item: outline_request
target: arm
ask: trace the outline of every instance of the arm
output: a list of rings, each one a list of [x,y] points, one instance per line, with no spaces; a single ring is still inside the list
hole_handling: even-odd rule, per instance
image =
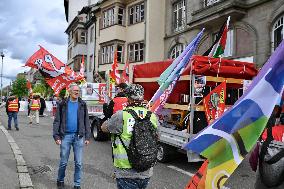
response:
[[[8,99],[6,102],[5,108],[6,106],[6,112],[8,115]]]
[[[53,137],[55,141],[56,141],[60,140],[61,142],[61,138],[59,132],[60,124],[61,116],[60,116],[62,109],[61,105],[59,105],[59,107],[57,108],[59,108],[56,112],[55,118],[53,124]]]
[[[91,135],[90,124],[88,112],[87,106],[86,104],[84,105],[85,113],[84,123],[85,127],[85,144],[89,144],[89,142]]]
[[[122,132],[123,126],[123,111],[118,111],[113,115],[112,114],[111,118],[103,123],[102,127],[101,127],[103,132],[108,132],[114,134],[120,134]]]

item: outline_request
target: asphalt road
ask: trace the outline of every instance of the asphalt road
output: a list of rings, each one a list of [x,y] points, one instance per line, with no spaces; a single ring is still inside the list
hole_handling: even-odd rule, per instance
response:
[[[31,126],[25,112],[18,115],[20,131],[16,131],[14,127],[10,132],[22,152],[28,166],[29,172],[35,188],[40,189],[49,189],[56,188],[56,181],[57,169],[59,161],[59,147],[54,142],[52,136],[52,124],[53,120],[50,116],[46,117],[40,118],[40,125],[33,124]],[[111,155],[111,146],[110,142],[95,142],[93,139],[90,144],[84,150],[83,171],[82,188],[87,189],[116,189],[115,181],[112,177],[112,171],[113,171]],[[148,189],[181,189],[185,187],[190,178],[190,175],[194,174],[202,163],[188,163],[185,155],[181,154],[175,154],[171,162],[164,164],[158,164],[154,169],[154,174],[150,181]],[[233,189],[254,189],[255,173],[250,170],[247,160],[245,160],[239,167],[226,184],[226,187]],[[67,186],[66,188],[73,188],[73,172],[74,168],[73,163],[73,153],[71,153],[69,163],[66,174],[65,182]],[[5,112],[1,108],[1,121],[3,125],[7,127],[7,117]]]

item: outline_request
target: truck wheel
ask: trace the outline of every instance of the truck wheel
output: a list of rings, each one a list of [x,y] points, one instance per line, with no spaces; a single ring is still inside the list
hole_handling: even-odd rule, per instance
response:
[[[157,158],[158,162],[160,162],[165,163],[169,161],[170,157],[169,155],[170,155],[173,149],[168,145],[161,143],[160,143],[158,147],[158,151]]]
[[[105,135],[101,130],[100,126],[101,126],[99,121],[94,120],[92,123],[91,128],[91,130],[94,140],[99,141],[103,141],[105,139]]]

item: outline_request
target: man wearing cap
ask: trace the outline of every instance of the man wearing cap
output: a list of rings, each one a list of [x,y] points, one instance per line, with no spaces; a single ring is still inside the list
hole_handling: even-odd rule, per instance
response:
[[[15,127],[17,131],[19,130],[17,116],[20,106],[20,105],[19,101],[17,97],[13,95],[11,95],[8,99],[6,103],[6,110],[8,117],[8,130],[11,130],[11,123],[13,118],[14,120]]]
[[[117,184],[118,189],[127,189],[131,188],[140,189],[144,189],[146,188],[153,173],[153,167],[143,172],[139,172],[133,169],[128,159],[127,153],[120,140],[119,137],[113,137],[118,134],[126,147],[128,147],[131,139],[132,138],[133,122],[135,123],[135,120],[130,113],[129,114],[126,110],[130,109],[134,110],[139,117],[144,118],[149,110],[145,106],[143,102],[144,98],[144,90],[142,86],[137,84],[130,84],[125,90],[126,95],[128,98],[128,104],[125,110],[121,110],[112,115],[112,117],[102,125],[102,129],[104,132],[108,132],[112,134],[112,144],[113,156],[114,172],[116,178]],[[152,112],[150,119],[155,129],[158,125],[158,120],[156,116]]]

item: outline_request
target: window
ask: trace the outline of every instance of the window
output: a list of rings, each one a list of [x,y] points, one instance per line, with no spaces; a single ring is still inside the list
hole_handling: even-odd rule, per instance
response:
[[[124,25],[125,21],[124,23],[124,18],[125,10],[124,9],[119,7],[118,10],[118,24],[120,25]]]
[[[101,64],[103,64],[112,63],[113,61],[115,48],[117,48],[117,60],[118,62],[122,62],[123,49],[123,45],[119,44],[112,44],[110,45],[109,45],[101,47]]]
[[[108,27],[114,25],[114,7],[112,8],[107,10],[103,12],[103,28]]]
[[[93,42],[94,32],[94,27],[95,26],[91,27],[90,32],[90,42]]]
[[[87,36],[87,32],[83,31],[81,32],[80,41],[82,43],[86,43],[87,41],[86,42]]]
[[[185,45],[183,44],[178,44],[174,46],[171,51],[170,56],[169,58],[174,59],[178,57],[183,51],[185,47]]]
[[[227,38],[226,43],[225,50],[222,56],[224,57],[228,57],[233,55],[233,30],[231,29],[229,29],[227,33]],[[215,33],[213,39],[214,37],[213,43],[217,37],[218,33]]]
[[[91,55],[89,59],[89,72],[91,72],[93,63],[93,55]]]
[[[183,0],[178,2],[173,5],[173,17],[174,31],[179,31],[184,29],[186,24],[186,17],[185,4],[185,0]]]
[[[210,6],[220,1],[221,0],[204,0],[204,7]]]
[[[68,49],[68,59],[71,59],[72,57],[72,47]]]
[[[144,60],[144,43],[142,42],[137,42],[139,43],[135,43],[129,44],[129,61],[132,62],[140,62]]]
[[[272,51],[274,51],[279,45],[283,39],[284,37],[283,24],[284,16],[282,16],[274,23],[273,27],[272,36]]]
[[[130,25],[144,21],[144,3],[140,3],[142,4],[138,4],[133,6],[129,8],[129,23]]]

